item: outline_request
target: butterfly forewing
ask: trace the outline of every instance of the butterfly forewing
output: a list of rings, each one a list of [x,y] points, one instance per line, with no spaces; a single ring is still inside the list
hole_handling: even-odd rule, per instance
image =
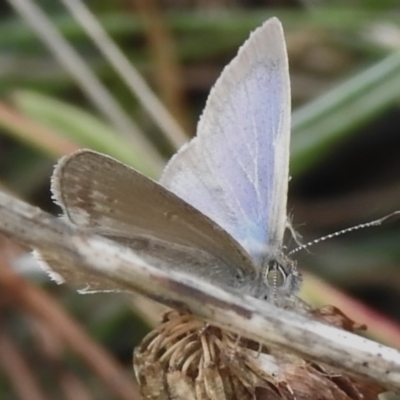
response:
[[[252,33],[235,58],[225,69],[212,90],[198,126],[197,137],[175,155],[168,165],[161,180],[162,184],[216,222],[242,244],[257,263],[263,253],[280,251],[286,224],[286,209],[288,182],[290,123],[290,88],[286,48],[281,23],[274,17]]]
[[[247,254],[235,240],[216,224],[184,201],[157,183],[145,177],[131,168],[111,158],[95,152],[85,150],[73,154],[62,159],[56,168],[52,183],[53,196],[63,209],[66,217],[72,223],[93,233],[110,238],[130,247],[146,260],[156,266],[179,269],[231,287],[238,275],[253,275],[255,271]]]

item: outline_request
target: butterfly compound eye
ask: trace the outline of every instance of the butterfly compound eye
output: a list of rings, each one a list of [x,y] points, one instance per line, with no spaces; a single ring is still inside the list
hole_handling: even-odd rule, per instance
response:
[[[284,286],[286,282],[287,276],[284,270],[280,264],[275,261],[272,261],[268,266],[265,272],[264,279],[265,283],[270,287],[278,288]]]

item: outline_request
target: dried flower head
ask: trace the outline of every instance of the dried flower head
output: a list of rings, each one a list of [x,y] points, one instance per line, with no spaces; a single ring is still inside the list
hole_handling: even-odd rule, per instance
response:
[[[301,400],[309,399],[328,400],[367,400],[378,399],[378,394],[385,390],[380,386],[346,376],[337,372],[333,368],[309,362],[296,355],[270,349],[200,321],[191,315],[172,311],[165,314],[163,322],[159,327],[148,334],[134,352],[134,370],[144,399],[151,400]],[[342,328],[352,330],[360,328],[336,308],[324,307],[313,312],[316,318]]]

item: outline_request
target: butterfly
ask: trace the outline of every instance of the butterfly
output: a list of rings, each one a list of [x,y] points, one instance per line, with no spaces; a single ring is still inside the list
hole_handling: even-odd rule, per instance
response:
[[[212,89],[197,128],[197,135],[174,155],[166,167],[158,184],[131,168],[105,155],[89,150],[78,151],[61,159],[55,168],[51,187],[54,199],[62,207],[64,220],[89,233],[103,236],[129,247],[147,262],[165,270],[178,270],[225,288],[278,304],[293,296],[300,286],[301,278],[294,262],[285,255],[284,234],[289,225],[287,214],[287,194],[288,190],[291,98],[287,53],[282,26],[278,19],[271,18],[253,32],[232,61],[225,68]],[[118,284],[106,279],[87,275],[53,253],[41,251],[40,258],[57,279],[85,285],[87,291],[118,290]]]

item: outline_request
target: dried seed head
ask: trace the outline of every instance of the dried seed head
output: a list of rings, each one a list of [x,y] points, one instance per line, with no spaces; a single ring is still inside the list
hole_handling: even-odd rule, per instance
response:
[[[301,400],[309,399],[330,400],[378,400],[378,394],[384,391],[382,387],[340,374],[332,368],[307,362],[296,355],[278,352],[232,334],[198,320],[191,315],[172,311],[165,314],[163,324],[146,336],[134,353],[134,370],[144,399],[149,400]],[[336,308],[326,307],[311,312],[316,318],[345,329],[352,330],[360,328]]]

